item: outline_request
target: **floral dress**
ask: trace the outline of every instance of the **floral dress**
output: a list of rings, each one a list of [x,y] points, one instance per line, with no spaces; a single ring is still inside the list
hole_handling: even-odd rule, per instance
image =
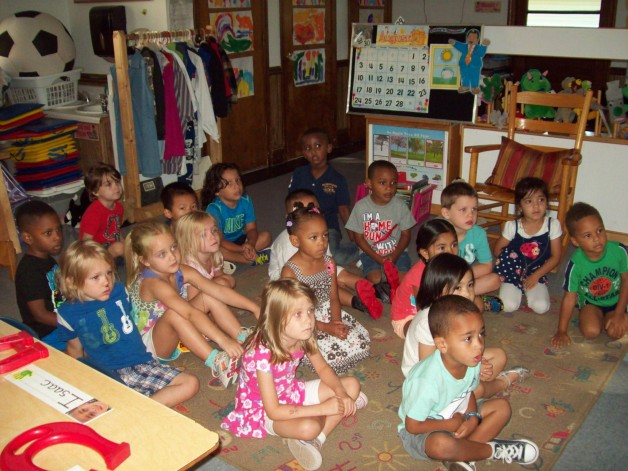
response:
[[[349,327],[349,333],[346,339],[340,339],[327,333],[318,331],[316,339],[322,356],[337,374],[343,374],[370,355],[370,340],[368,331],[349,314],[342,310],[341,316],[342,322]],[[330,298],[332,278],[327,269],[312,275],[304,275],[296,264],[289,261],[285,264],[294,271],[298,280],[309,286],[314,292],[317,299],[317,304],[315,312],[315,317],[317,321],[328,323],[331,319],[330,309],[331,305]],[[326,267],[331,263],[331,258],[325,254]],[[306,357],[303,363],[313,369],[309,361]]]
[[[275,365],[270,363],[271,353],[269,349],[258,343],[243,354],[240,369],[234,409],[226,416],[221,424],[221,428],[229,431],[238,437],[249,438],[264,438],[267,434],[265,427],[266,413],[263,405],[256,374],[257,370],[272,374],[279,404],[302,405],[305,398],[305,382],[296,379],[296,370],[304,355],[302,350],[292,354],[293,360]]]
[[[496,262],[495,271],[500,277],[501,283],[509,283],[517,287],[524,293],[523,280],[543,265],[551,256],[551,244],[549,227],[550,229],[552,221],[549,217],[546,232],[525,239],[519,232],[518,220],[515,221],[515,233],[514,237],[502,251]],[[539,284],[547,284],[547,277],[544,276],[539,279]]]

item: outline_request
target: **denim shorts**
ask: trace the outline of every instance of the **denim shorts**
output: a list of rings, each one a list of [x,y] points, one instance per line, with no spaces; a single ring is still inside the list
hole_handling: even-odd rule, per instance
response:
[[[372,259],[371,257],[361,252],[360,256],[360,260],[362,264],[362,268],[364,276],[366,276],[371,272],[375,270],[383,271],[383,267]],[[406,273],[410,270],[411,264],[410,256],[406,250],[399,256],[395,264],[399,272]]]

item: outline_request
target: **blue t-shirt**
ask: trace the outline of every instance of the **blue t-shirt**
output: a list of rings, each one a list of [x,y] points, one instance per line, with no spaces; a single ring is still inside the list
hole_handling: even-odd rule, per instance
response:
[[[402,400],[398,412],[401,422],[398,427],[398,431],[404,428],[406,417],[419,421],[430,419],[444,420],[450,418],[457,412],[463,413],[467,410],[471,394],[479,384],[479,379],[481,363],[472,368],[468,368],[464,379],[457,379],[452,376],[443,364],[440,351],[436,350],[426,358],[415,365],[410,371],[402,386]]]
[[[465,259],[470,265],[476,261],[479,263],[486,263],[492,261],[492,256],[485,229],[475,224],[466,234],[464,239],[459,244],[459,256]]]
[[[294,172],[289,187],[289,191],[301,189],[308,189],[314,192],[318,201],[321,210],[325,217],[328,229],[334,229],[340,231],[340,226],[338,220],[338,206],[350,206],[350,197],[346,178],[329,165],[323,175],[316,179],[312,174],[310,164],[299,167]]]
[[[218,226],[222,232],[225,240],[234,242],[245,234],[244,230],[247,224],[256,221],[255,217],[253,205],[249,196],[245,194],[238,200],[235,208],[231,208],[225,204],[219,198],[215,198],[207,207],[206,211],[215,218]]]
[[[78,337],[86,354],[110,370],[116,370],[152,361],[152,355],[148,353],[137,329],[130,316],[132,307],[123,284],[116,282],[108,300],[104,301],[97,300],[84,302],[76,301],[66,301],[57,308],[58,330],[59,340],[68,341]]]

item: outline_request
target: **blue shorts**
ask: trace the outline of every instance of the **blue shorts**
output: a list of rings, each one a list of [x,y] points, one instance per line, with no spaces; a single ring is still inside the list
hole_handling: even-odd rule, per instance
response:
[[[377,270],[382,271],[383,267],[372,259],[371,257],[361,252],[360,256],[360,260],[362,264],[362,268],[364,276],[366,276],[371,272]],[[411,264],[410,256],[406,250],[400,255],[395,264],[397,269],[400,273],[406,273],[410,270]]]
[[[237,245],[241,246],[245,243],[247,238],[246,234],[243,234],[235,240],[231,242]]]
[[[613,312],[616,308],[618,304],[616,304],[612,306],[599,306],[592,303],[586,302],[585,301],[585,305],[580,308],[581,309],[588,305],[592,305],[596,307],[601,310],[604,316],[608,314],[609,312]]]

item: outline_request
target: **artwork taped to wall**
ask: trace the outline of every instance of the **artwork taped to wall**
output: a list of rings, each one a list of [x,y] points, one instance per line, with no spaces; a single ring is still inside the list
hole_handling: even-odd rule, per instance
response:
[[[293,0],[292,4],[294,5],[292,6],[324,6],[325,4],[325,0]]]
[[[228,54],[253,51],[254,32],[252,11],[247,11],[236,11],[216,13],[210,14],[210,24],[214,26],[217,34],[217,40]]]
[[[366,8],[364,9],[360,9],[359,14],[359,23],[384,23],[384,10],[380,9],[370,9]]]
[[[360,0],[359,3],[360,6],[385,6],[385,0]]]
[[[246,57],[242,57],[230,59],[231,63],[237,82],[237,94],[238,98],[242,98],[249,97],[254,95],[254,81],[253,56],[248,56]]]
[[[325,83],[325,51],[322,47],[321,49],[311,49],[298,51],[294,51],[293,55],[294,59],[293,64],[293,77],[295,87]]]
[[[460,70],[459,65],[460,53],[450,45],[431,45],[430,50],[430,89],[458,89],[460,82]]]
[[[293,11],[293,45],[323,44],[325,41],[325,9],[321,8],[295,8]]]
[[[208,9],[229,8],[251,8],[251,0],[208,0]]]

